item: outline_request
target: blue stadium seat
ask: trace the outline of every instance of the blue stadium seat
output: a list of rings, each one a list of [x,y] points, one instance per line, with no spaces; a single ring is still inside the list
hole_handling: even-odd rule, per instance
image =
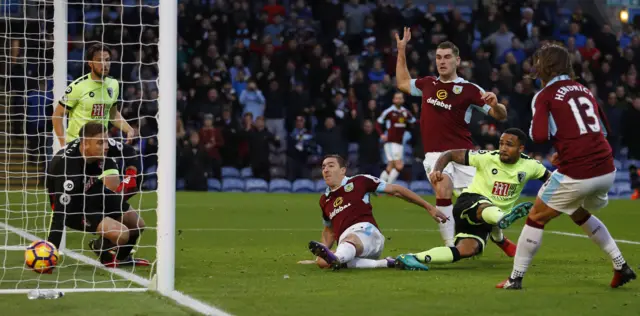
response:
[[[267,181],[257,178],[250,178],[245,180],[245,192],[250,192],[254,193],[258,192],[262,193],[267,192],[269,187]]]
[[[348,148],[348,152],[349,154],[358,153],[359,148],[359,144],[357,143],[349,143]]]
[[[635,167],[640,168],[640,160],[627,160],[623,165],[623,169],[625,170],[620,170],[620,169],[617,171],[628,171],[628,168],[632,165],[637,166]]]
[[[291,182],[285,179],[274,179],[270,181],[269,186],[268,188],[269,192],[280,193],[290,193],[292,188],[292,186]]]
[[[146,178],[147,177],[153,177],[157,176],[157,165],[151,165],[153,166],[146,167],[143,172],[144,172]]]
[[[536,196],[541,186],[542,186],[542,182],[537,180],[531,180],[533,181],[528,181],[522,191],[522,195],[527,196]]]
[[[177,191],[181,191],[185,189],[185,180],[181,178],[178,178],[176,182],[176,189]]]
[[[409,188],[409,183],[405,182],[407,181],[400,180],[396,180],[393,184],[399,185],[406,188]]]
[[[222,191],[225,192],[243,192],[245,187],[245,182],[238,178],[223,178],[222,183]]]
[[[298,179],[293,182],[292,187],[292,192],[297,193],[312,193],[316,192],[315,187],[315,185],[313,181],[308,179]]]
[[[240,176],[240,172],[238,169],[231,167],[222,167],[221,170],[221,174],[223,178],[239,178]]]
[[[324,192],[326,190],[327,186],[324,180],[320,179],[322,180],[317,180],[315,184],[315,191],[318,192]]]
[[[250,167],[246,167],[240,170],[240,176],[243,178],[249,178],[253,177],[252,169]]]
[[[623,167],[623,165],[621,161],[617,159],[614,159],[614,165],[617,170],[621,170]]]
[[[412,181],[410,184],[409,189],[410,189],[420,195],[428,195],[433,194],[433,189],[429,181],[423,180],[419,181]]]
[[[222,186],[221,182],[217,179],[208,179],[207,181],[208,191],[218,192],[221,191],[222,187]]]
[[[349,166],[356,166],[358,165],[358,161],[359,157],[358,153],[350,153],[347,159]]]
[[[616,172],[615,181],[618,182],[630,182],[630,173],[626,170],[619,170]]]
[[[630,183],[626,182],[619,182],[614,184],[615,190],[617,194],[617,195],[622,197],[631,195],[633,193],[630,186]]]

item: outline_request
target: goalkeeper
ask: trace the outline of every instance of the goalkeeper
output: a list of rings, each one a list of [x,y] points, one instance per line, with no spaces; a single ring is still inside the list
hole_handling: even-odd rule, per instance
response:
[[[53,215],[47,240],[59,248],[64,226],[77,230],[98,234],[101,238],[90,243],[91,248],[95,251],[101,262],[108,267],[116,267],[124,265],[149,265],[148,260],[132,258],[131,253],[145,226],[143,219],[127,203],[123,194],[115,191],[122,191],[125,185],[119,181],[119,174],[114,158],[104,157],[109,148],[105,127],[99,123],[90,122],[81,127],[78,133],[79,138],[58,152],[48,166],[46,185],[53,211]]]
[[[87,51],[88,64],[91,72],[78,78],[69,85],[54,112],[52,119],[54,130],[61,147],[77,138],[80,128],[88,122],[98,122],[108,128],[109,121],[127,135],[127,144],[131,143],[136,134],[135,130],[125,121],[116,106],[120,90],[118,80],[108,76],[110,68],[111,56],[110,50],[99,43],[89,47]],[[63,119],[68,112],[69,122],[65,139],[64,134]]]
[[[506,228],[518,219],[526,216],[533,205],[530,201],[513,206],[520,196],[521,191],[529,180],[538,179],[544,182],[548,179],[550,174],[540,162],[523,154],[526,135],[518,128],[511,128],[504,131],[500,138],[498,151],[450,150],[441,155],[429,177],[433,184],[442,180],[442,171],[450,161],[475,167],[477,171],[470,186],[464,190],[455,203],[453,211],[456,232],[455,247],[438,247],[416,254],[399,255],[396,260],[396,268],[408,270],[428,270],[427,263],[452,263],[462,259],[478,255],[482,252],[489,237],[499,245],[507,243],[514,245],[504,237],[501,230]]]

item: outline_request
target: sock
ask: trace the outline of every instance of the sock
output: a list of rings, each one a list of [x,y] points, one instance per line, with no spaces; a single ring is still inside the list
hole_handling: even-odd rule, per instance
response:
[[[436,247],[429,250],[416,254],[415,255],[418,260],[425,263],[452,263],[460,260],[460,254],[457,248],[453,247]]]
[[[605,225],[595,216],[591,215],[581,226],[582,228],[592,241],[598,245],[603,251],[609,255],[612,260],[615,269],[619,271],[626,262],[621,253],[616,243],[608,231]]]
[[[511,278],[520,278],[524,276],[533,258],[540,247],[542,239],[544,226],[528,219],[521,233],[517,245],[513,268],[511,275]]]
[[[451,199],[436,199],[436,208],[449,218],[448,222],[438,224],[442,239],[447,247],[453,247],[454,245],[455,225],[452,211],[453,209]]]
[[[335,254],[340,262],[343,263],[347,263],[351,261],[355,258],[356,252],[356,248],[352,243],[348,242],[343,242],[338,245]]]
[[[491,206],[484,208],[481,213],[481,216],[483,220],[487,223],[491,225],[496,225],[498,222],[505,214],[501,209],[495,206]]]
[[[383,181],[388,182],[389,175],[387,171],[385,169],[380,176],[380,179]]]
[[[398,178],[399,174],[398,170],[397,169],[393,169],[390,173],[388,179],[388,183],[393,183]]]
[[[94,242],[94,247],[96,251],[101,262],[106,262],[111,261],[113,260],[113,256],[110,250],[116,250],[117,246],[109,240],[103,237],[98,239]]]
[[[124,260],[128,258],[133,248],[137,243],[138,237],[139,239],[140,234],[136,232],[136,233],[131,235],[126,245],[120,246],[117,253],[117,257],[115,257],[119,260]],[[130,233],[132,232],[130,229]]]
[[[353,259],[347,263],[347,267],[350,268],[358,268],[362,269],[371,268],[386,268],[388,267],[387,260],[384,259],[378,260],[359,258],[355,258]]]
[[[503,242],[504,242],[504,237],[502,229],[496,226],[493,226],[490,235],[493,242],[500,244]]]

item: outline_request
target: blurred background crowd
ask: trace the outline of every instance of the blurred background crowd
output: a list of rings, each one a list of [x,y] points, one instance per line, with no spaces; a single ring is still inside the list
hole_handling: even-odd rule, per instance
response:
[[[459,1],[453,6],[444,1],[336,0],[271,0],[263,1],[185,0],[179,2],[178,23],[178,84],[177,99],[178,177],[183,179],[187,189],[207,190],[207,179],[224,177],[229,170],[241,170],[242,176],[269,179],[320,178],[319,159],[323,154],[337,153],[349,158],[352,174],[361,169],[382,171],[385,161],[375,121],[382,111],[390,106],[395,87],[394,79],[396,56],[394,33],[406,26],[411,27],[412,37],[407,54],[408,65],[413,78],[435,75],[434,60],[435,46],[448,39],[459,47],[462,60],[459,75],[498,95],[500,102],[508,107],[507,122],[499,122],[475,113],[469,127],[479,149],[497,148],[500,131],[514,126],[528,131],[531,118],[531,100],[541,84],[527,76],[532,69],[531,54],[545,41],[562,41],[571,52],[576,75],[597,97],[611,124],[608,138],[622,169],[624,161],[640,158],[640,84],[637,72],[640,64],[640,37],[632,20],[617,31],[609,24],[600,22],[576,5],[570,11],[554,0],[503,1],[497,0]],[[158,22],[156,1],[116,0],[86,1],[69,4],[69,81],[87,72],[83,52],[88,42],[101,41],[113,48],[111,75],[122,81],[120,111],[140,130],[141,139],[136,145],[143,154],[145,168],[152,168],[157,162],[157,125],[155,117],[158,110],[157,63]],[[3,65],[4,89],[11,91],[12,112],[28,124],[15,124],[13,132],[31,135],[31,144],[42,144],[41,133],[50,130],[51,83],[38,78],[50,76],[53,68],[51,37],[38,31],[51,26],[27,20],[4,23],[24,35],[14,38],[3,56],[7,63]],[[405,169],[400,179],[407,181],[425,179],[418,123],[405,136]],[[552,146],[527,144],[527,152],[545,163]],[[421,99],[407,96],[404,106],[419,118]],[[27,9],[41,19],[50,18],[52,11],[35,6]]]

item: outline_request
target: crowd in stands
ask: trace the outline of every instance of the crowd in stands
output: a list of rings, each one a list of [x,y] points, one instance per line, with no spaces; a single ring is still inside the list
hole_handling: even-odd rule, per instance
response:
[[[607,114],[611,127],[608,138],[618,160],[640,159],[640,84],[637,71],[640,64],[640,37],[632,23],[616,33],[609,24],[600,25],[579,7],[567,14],[553,1],[538,0],[518,1],[477,1],[474,7],[419,6],[408,0],[397,6],[396,1],[336,0],[251,1],[195,0],[179,2],[178,23],[178,85],[177,97],[178,177],[184,179],[187,189],[206,189],[207,178],[221,178],[223,167],[250,168],[252,176],[268,180],[272,178],[320,178],[318,163],[323,154],[336,153],[349,157],[352,172],[363,170],[379,175],[385,162],[378,133],[373,124],[382,111],[390,106],[395,87],[394,79],[396,56],[394,33],[406,26],[411,26],[412,37],[407,54],[408,65],[412,78],[435,75],[434,60],[435,47],[442,41],[451,41],[459,47],[462,60],[459,75],[496,94],[508,110],[507,122],[499,122],[475,113],[469,128],[479,149],[496,149],[501,129],[516,127],[528,131],[531,118],[531,101],[541,82],[531,78],[533,52],[545,41],[562,41],[572,54],[575,72],[581,82],[590,88]],[[75,77],[87,70],[82,60],[84,43],[99,40],[111,45],[116,60],[122,62],[120,67],[112,66],[112,76],[123,81],[121,112],[140,129],[141,140],[138,144],[148,167],[156,164],[157,134],[157,63],[158,18],[155,7],[122,7],[115,1],[103,0],[104,5],[70,6],[69,21],[90,21],[84,25],[70,23],[69,59],[79,61],[69,66],[70,77]],[[422,163],[423,155],[417,123],[406,137],[406,171],[400,179],[408,180],[425,179]],[[544,161],[552,149],[550,145],[527,144],[527,152]],[[419,118],[420,98],[407,96],[405,107]]]

